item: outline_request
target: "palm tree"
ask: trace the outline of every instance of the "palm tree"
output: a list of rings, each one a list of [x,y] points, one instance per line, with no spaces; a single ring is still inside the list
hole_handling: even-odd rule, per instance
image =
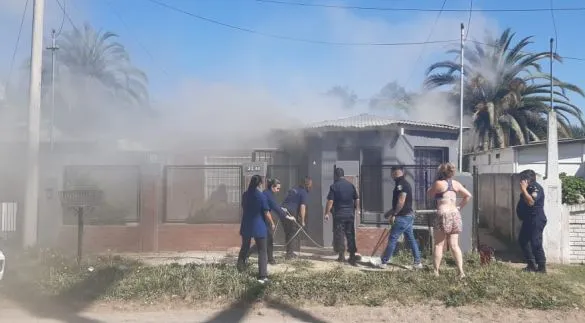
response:
[[[132,103],[145,104],[148,100],[148,79],[145,73],[133,66],[127,51],[122,44],[116,41],[117,35],[111,32],[96,31],[87,23],[81,28],[74,28],[63,33],[59,40],[59,48],[56,67],[64,68],[72,81],[77,85],[77,81],[82,81],[83,85],[87,85],[93,81],[98,83],[118,98],[127,100]],[[50,58],[50,53],[46,52],[45,58]],[[50,68],[50,63],[44,65]],[[50,59],[45,61],[50,62]]]
[[[515,35],[507,28],[497,40],[489,37],[483,43],[471,41],[465,48],[464,99],[465,113],[473,115],[473,124],[478,138],[476,147],[483,150],[523,144],[544,139],[547,127],[546,116],[550,108],[550,75],[542,72],[540,61],[551,57],[549,52],[528,53],[524,50],[531,42],[531,37],[527,37],[514,44],[513,40]],[[579,87],[553,78],[553,101],[557,114],[560,137],[571,137],[570,117],[575,117],[583,126],[584,122],[581,110],[571,102],[566,92],[573,92],[585,97],[584,93]],[[436,89],[447,85],[454,99],[459,97],[459,77],[461,66],[457,61],[443,61],[431,65],[428,69],[425,84],[426,89]],[[459,55],[459,50],[452,50],[447,53]],[[555,61],[562,61],[560,57],[555,55]]]

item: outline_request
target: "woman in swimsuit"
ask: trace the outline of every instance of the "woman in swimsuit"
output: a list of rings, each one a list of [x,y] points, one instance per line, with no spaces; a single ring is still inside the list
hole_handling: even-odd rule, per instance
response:
[[[472,196],[466,188],[462,184],[457,181],[452,179],[455,174],[455,166],[451,163],[444,163],[439,166],[437,174],[437,178],[426,194],[434,198],[436,202],[437,214],[434,229],[434,251],[433,255],[435,275],[439,276],[439,269],[442,259],[445,241],[448,240],[458,268],[460,278],[465,277],[463,266],[462,252],[459,245],[459,235],[462,230],[462,222],[460,210],[468,203]],[[461,201],[457,206],[457,194],[463,195]]]

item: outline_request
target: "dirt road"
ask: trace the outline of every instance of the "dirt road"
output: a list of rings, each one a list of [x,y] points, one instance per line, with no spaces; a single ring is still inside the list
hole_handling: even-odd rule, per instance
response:
[[[312,307],[299,309],[285,306],[278,308],[269,308],[259,305],[252,308],[216,309],[152,308],[147,307],[122,309],[112,305],[102,305],[77,314],[54,311],[37,312],[33,314],[11,306],[0,309],[0,322],[22,323],[27,322],[50,323],[64,322],[71,323],[116,323],[137,322],[152,323],[156,322],[181,323],[195,322],[200,323],[238,322],[253,323],[278,323],[309,322],[314,323],[337,322],[345,323],[354,322],[393,322],[397,321],[414,322],[493,322],[497,321],[564,322],[581,322],[585,312],[576,310],[567,312],[508,309],[492,307],[474,307],[446,308],[442,306],[431,306],[409,307],[398,305],[383,307],[344,307],[339,309],[332,307]]]

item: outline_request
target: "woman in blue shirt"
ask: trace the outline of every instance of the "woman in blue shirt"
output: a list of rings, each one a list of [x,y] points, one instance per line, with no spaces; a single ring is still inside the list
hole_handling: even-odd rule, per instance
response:
[[[267,283],[267,241],[268,232],[274,230],[275,226],[270,213],[270,209],[266,197],[262,192],[263,181],[262,177],[258,175],[254,175],[251,179],[248,188],[242,197],[243,216],[241,221],[240,234],[242,238],[242,244],[239,254],[237,266],[240,271],[244,270],[248,256],[252,238],[253,237],[258,248],[259,283]],[[265,224],[269,223],[269,228]]]
[[[279,179],[267,179],[267,189],[263,192],[267,199],[268,204],[271,212],[275,212],[282,221],[287,217],[285,213],[277,202],[274,194],[279,192],[281,185]],[[276,264],[273,253],[273,246],[274,242],[273,237],[274,232],[269,229],[267,239],[267,247],[268,263],[272,265]],[[270,223],[266,222],[267,227],[270,227]]]

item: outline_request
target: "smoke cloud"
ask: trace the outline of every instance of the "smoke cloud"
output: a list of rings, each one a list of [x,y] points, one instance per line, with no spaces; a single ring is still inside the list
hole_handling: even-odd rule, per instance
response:
[[[91,77],[86,80],[62,81],[59,90],[68,106],[59,106],[56,117],[61,119],[61,130],[72,132],[79,138],[84,134],[69,129],[95,130],[101,139],[114,140],[123,138],[139,141],[145,147],[156,149],[228,148],[248,146],[270,146],[270,139],[265,137],[269,129],[298,127],[309,122],[346,117],[366,112],[389,115],[396,118],[452,124],[457,123],[458,115],[451,104],[435,93],[423,94],[416,99],[413,106],[405,111],[394,109],[370,111],[367,99],[373,97],[386,83],[395,80],[409,90],[419,92],[425,69],[434,60],[452,58],[443,55],[445,49],[457,46],[457,42],[450,44],[429,44],[425,46],[344,46],[305,44],[243,34],[225,49],[234,53],[230,60],[215,62],[218,77],[212,80],[202,77],[185,75],[163,76],[159,71],[173,64],[175,58],[172,47],[154,53],[159,66],[136,66],[146,71],[155,87],[151,89],[152,105],[134,108],[112,95]],[[334,42],[387,43],[425,41],[430,30],[435,30],[430,40],[458,40],[459,24],[467,18],[467,13],[444,13],[435,27],[436,13],[422,14],[406,19],[395,19],[397,14],[367,15],[362,12],[332,9],[306,12],[289,8],[286,16],[276,14],[257,23],[254,29],[309,39],[318,39]],[[26,123],[26,88],[27,72],[23,65],[30,53],[31,1],[24,25],[17,57],[10,81],[18,84],[18,91],[9,91],[15,120]],[[0,41],[5,44],[14,44],[25,0],[7,0],[0,3]],[[100,22],[90,20],[78,3],[74,6],[67,3],[69,12],[79,26],[87,19],[96,30],[113,31],[120,35],[119,42],[130,45],[132,41],[127,30],[114,29]],[[328,89],[336,85],[345,86],[354,91],[360,99],[349,109],[338,99],[325,95]],[[53,0],[46,3],[45,36],[50,35],[50,29],[61,25],[63,15]],[[493,32],[497,24],[478,13],[474,13],[470,38],[481,38],[488,28]],[[0,52],[0,83],[6,83],[12,51]],[[296,58],[275,56],[270,51],[277,47],[298,54]],[[45,89],[43,103],[43,119],[47,122],[48,96]],[[147,39],[144,46],[152,48],[159,39]],[[130,51],[130,56],[135,58],[144,52]],[[185,50],[179,44],[175,44],[175,51]],[[299,23],[301,15],[311,18]],[[64,30],[72,29],[66,20]],[[45,68],[50,67],[50,61],[44,60]]]

